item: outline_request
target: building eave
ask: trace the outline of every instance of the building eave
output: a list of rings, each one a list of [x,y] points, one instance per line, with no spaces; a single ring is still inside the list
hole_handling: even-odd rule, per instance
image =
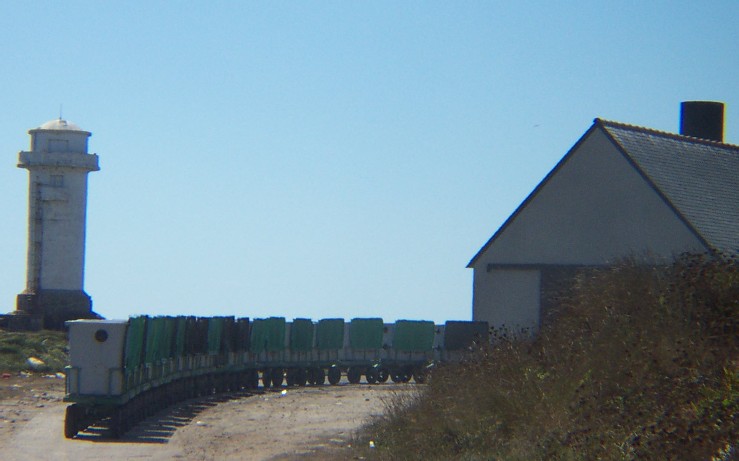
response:
[[[557,172],[567,163],[574,153],[591,135],[597,129],[604,129],[598,123],[597,118],[593,124],[578,140],[533,190],[507,219],[501,226],[468,263],[467,268],[473,268],[477,261],[518,216],[539,193]]]

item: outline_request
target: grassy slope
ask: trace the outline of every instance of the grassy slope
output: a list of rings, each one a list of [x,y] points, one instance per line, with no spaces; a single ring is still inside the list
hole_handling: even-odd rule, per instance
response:
[[[415,398],[396,398],[387,402],[388,415],[367,429],[356,442],[358,455],[368,459],[551,460],[689,459],[694,460],[739,459],[739,429],[739,263],[726,257],[716,261],[687,258],[674,266],[655,270],[626,263],[615,268],[580,274],[572,295],[554,312],[554,318],[533,341],[497,340],[495,348],[480,350],[466,363],[437,370],[425,390]],[[367,448],[371,439],[376,448]]]
[[[41,372],[52,372],[63,371],[68,361],[67,350],[67,341],[65,332],[48,331],[32,332],[10,332],[0,329],[0,372],[36,371]],[[44,364],[35,368],[31,367],[27,361],[31,356],[41,360]]]

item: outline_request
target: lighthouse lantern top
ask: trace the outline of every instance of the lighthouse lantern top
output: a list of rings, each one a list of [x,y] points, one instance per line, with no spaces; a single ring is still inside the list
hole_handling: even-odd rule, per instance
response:
[[[42,152],[66,152],[87,153],[88,145],[88,137],[92,134],[84,130],[74,123],[60,118],[49,121],[34,129],[28,130],[31,137],[31,151]]]
[[[85,131],[74,123],[60,118],[51,120],[43,124],[37,129],[44,130],[53,130],[76,131]]]

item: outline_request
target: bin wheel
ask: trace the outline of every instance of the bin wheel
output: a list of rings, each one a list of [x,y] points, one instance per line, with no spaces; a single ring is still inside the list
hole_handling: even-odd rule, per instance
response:
[[[361,369],[357,367],[350,367],[347,373],[347,377],[348,381],[352,384],[357,384],[360,382],[361,378]]]
[[[391,380],[395,383],[405,383],[409,382],[412,376],[412,369],[410,370],[404,367],[402,368],[394,369],[391,373]]]
[[[76,403],[71,405],[67,406],[65,415],[64,428],[64,432],[65,438],[71,439],[77,435],[78,429],[79,412]]]
[[[294,385],[298,384],[297,376],[298,374],[298,370],[294,368],[290,368],[286,370],[286,378],[287,386],[290,387],[294,386]]]
[[[127,432],[134,426],[134,415],[133,411],[134,409],[130,401],[124,408],[124,431]]]
[[[403,377],[403,383],[407,383],[412,379],[413,375],[413,367],[409,365],[403,367],[402,373]]]
[[[120,438],[123,433],[122,422],[122,416],[120,408],[116,408],[111,415],[110,420],[110,437],[116,439]]]
[[[370,367],[366,369],[365,373],[366,379],[368,384],[374,384],[378,382],[378,380],[379,370],[375,367]]]
[[[413,371],[413,378],[417,384],[425,384],[428,379],[429,374],[427,370],[423,367],[419,367]]]
[[[282,387],[284,380],[284,376],[283,369],[281,368],[273,368],[271,374],[272,387]]]
[[[322,368],[312,368],[311,371],[311,378],[310,380],[312,385],[316,386],[321,385],[323,385],[325,381],[325,376],[324,372]]]
[[[253,389],[257,389],[259,385],[259,374],[257,370],[250,370],[248,373],[248,381],[249,387]]]
[[[308,381],[308,370],[304,368],[299,368],[295,370],[295,384],[296,384],[301,387],[305,386],[305,385]]]
[[[335,366],[331,366],[328,370],[328,380],[331,385],[338,385],[341,379],[341,370],[339,367],[334,365]]]

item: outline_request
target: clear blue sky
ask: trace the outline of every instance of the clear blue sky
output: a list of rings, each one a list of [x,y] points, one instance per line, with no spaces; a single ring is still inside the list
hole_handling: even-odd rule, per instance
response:
[[[25,283],[28,172],[16,168],[17,152],[29,149],[28,130],[60,115],[91,132],[90,150],[99,154],[101,171],[90,174],[85,290],[92,296],[95,310],[112,319],[137,314],[173,314],[307,317],[311,318],[377,316],[387,319],[470,319],[473,272],[465,265],[597,117],[676,132],[680,101],[701,99],[726,101],[726,140],[739,144],[739,1],[517,2],[156,2],[6,2],[0,6],[0,256],[0,310],[10,312]]]

